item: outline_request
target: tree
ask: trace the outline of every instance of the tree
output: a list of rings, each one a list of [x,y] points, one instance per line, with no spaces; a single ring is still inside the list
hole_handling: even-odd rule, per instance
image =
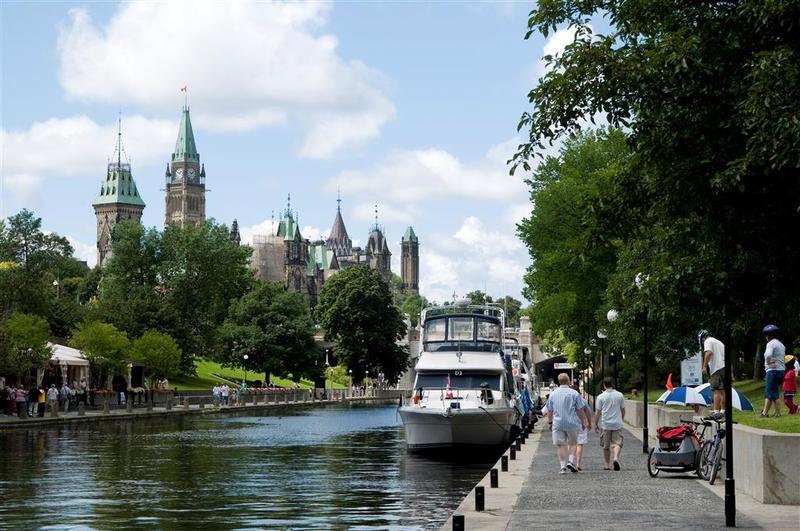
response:
[[[397,306],[401,314],[409,316],[412,326],[417,326],[419,322],[420,312],[426,307],[430,305],[429,301],[423,296],[417,293],[407,293],[397,296]]]
[[[125,367],[127,359],[127,351],[130,343],[126,334],[118,330],[111,324],[99,322],[83,323],[77,327],[70,342],[71,346],[82,351],[91,364],[97,368],[101,374],[106,376],[106,388],[111,388],[111,382],[115,374],[121,374]]]
[[[136,339],[131,343],[128,354],[131,361],[141,363],[145,368],[147,373],[153,378],[171,377],[178,371],[181,359],[181,353],[175,341],[169,335],[154,331],[147,331],[140,337]]]
[[[44,367],[51,356],[51,348],[47,345],[50,330],[46,320],[39,316],[23,313],[16,313],[4,322],[0,328],[0,369],[16,375],[18,384],[23,384],[23,375],[33,369]]]
[[[607,226],[621,222],[607,234],[619,240],[618,265],[609,278],[605,301],[620,310],[619,337],[640,336],[638,316],[648,308],[659,354],[672,359],[682,356],[682,347],[696,348],[694,331],[701,326],[732,337],[749,356],[764,322],[779,321],[793,336],[800,324],[800,317],[784,302],[800,297],[798,236],[800,184],[800,106],[800,42],[796,39],[800,4],[791,0],[680,3],[633,0],[599,2],[541,1],[530,15],[528,36],[537,31],[545,35],[566,24],[575,30],[575,39],[559,57],[545,57],[551,67],[528,96],[533,109],[523,114],[519,126],[529,136],[511,162],[528,170],[545,144],[577,132],[585,119],[603,115],[610,124],[627,128],[632,155],[614,181],[598,211]],[[595,16],[604,16],[612,26],[606,35],[593,35],[590,20]],[[643,290],[632,285],[637,272],[648,278]]]
[[[14,311],[33,313],[44,316],[48,315],[49,305],[54,294],[52,284],[54,278],[53,271],[67,259],[71,259],[72,249],[66,239],[55,234],[46,234],[41,230],[42,218],[36,218],[31,211],[24,209],[17,214],[8,218],[7,223],[0,223],[0,266],[0,315],[8,314]]]
[[[228,315],[220,331],[223,347],[216,358],[225,366],[240,367],[265,374],[265,380],[269,381],[271,373],[283,377],[291,376],[297,382],[302,377],[314,378],[322,368],[320,354],[313,337],[313,326],[305,300],[301,294],[285,291],[281,284],[258,281],[254,289],[231,304]],[[249,358],[244,360],[244,354]]]
[[[474,290],[474,291],[467,293],[464,298],[469,300],[470,304],[477,305],[482,305],[493,302],[493,298],[482,291],[478,290]]]
[[[335,352],[338,360],[352,370],[354,375],[360,375],[368,371],[374,375],[383,373],[385,379],[395,383],[408,367],[409,361],[408,352],[397,344],[407,333],[402,317],[393,302],[389,287],[376,270],[365,267],[352,267],[340,271],[326,282],[321,291],[316,312],[327,340],[336,342]]]
[[[519,327],[522,302],[510,296],[506,295],[504,297],[497,299],[496,303],[505,311],[505,325],[508,327]]]

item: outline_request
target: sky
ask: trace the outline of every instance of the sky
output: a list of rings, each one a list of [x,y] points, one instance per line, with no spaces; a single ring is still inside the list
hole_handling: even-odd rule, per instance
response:
[[[164,226],[164,171],[175,144],[186,85],[197,147],[207,172],[206,215],[228,225],[237,218],[244,242],[269,231],[291,197],[291,209],[297,211],[303,236],[312,240],[327,236],[335,217],[338,191],[345,225],[355,245],[364,245],[376,214],[393,252],[393,272],[400,273],[400,238],[411,224],[420,240],[420,290],[428,299],[443,302],[477,289],[498,297],[508,294],[521,300],[522,277],[529,262],[528,251],[516,235],[516,224],[532,210],[523,174],[510,175],[506,164],[520,140],[515,126],[527,107],[527,93],[546,68],[541,56],[563,49],[573,35],[567,30],[523,40],[531,2],[312,2],[308,3],[252,1],[18,2],[4,0],[0,5],[2,40],[0,217],[7,217],[26,207],[42,218],[44,229],[69,237],[77,257],[95,264],[96,223],[92,205],[116,145],[118,117],[122,116],[122,138],[140,194],[147,205],[142,220],[146,226]]]

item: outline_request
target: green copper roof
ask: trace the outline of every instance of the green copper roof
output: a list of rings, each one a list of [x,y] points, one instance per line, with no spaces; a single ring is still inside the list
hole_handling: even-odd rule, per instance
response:
[[[277,236],[282,236],[285,241],[292,240],[297,236],[299,232],[299,228],[296,222],[290,213],[287,213],[282,221],[281,220],[278,227]]]
[[[404,241],[409,241],[418,242],[418,239],[412,227],[408,226],[402,239]]]
[[[309,259],[307,263],[307,274],[312,276],[315,264],[321,271],[326,271],[332,269],[335,263],[335,251],[331,248],[324,244],[313,244],[309,246]]]
[[[199,156],[196,147],[188,108],[183,108],[178,135],[174,152],[172,158],[172,162],[199,162]]]
[[[139,194],[131,173],[129,164],[123,163],[111,163],[108,167],[107,177],[101,186],[100,192],[93,202],[93,206],[97,206],[105,204],[125,204],[145,207],[145,204]]]

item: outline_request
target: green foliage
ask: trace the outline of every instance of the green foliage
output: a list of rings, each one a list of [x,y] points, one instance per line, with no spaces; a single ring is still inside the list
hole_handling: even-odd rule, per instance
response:
[[[272,373],[286,378],[290,373],[296,381],[303,377],[315,378],[321,368],[321,357],[313,337],[313,326],[305,300],[301,294],[287,291],[278,283],[258,282],[254,289],[231,304],[228,316],[220,330],[223,346],[216,359],[226,367],[240,367],[267,375]],[[244,355],[248,356],[247,360],[242,359]]]
[[[464,298],[469,300],[470,304],[477,305],[482,305],[493,302],[493,298],[482,291],[478,290],[474,290],[474,291],[467,293]]]
[[[508,327],[519,327],[519,324],[521,313],[522,302],[510,296],[506,295],[505,297],[499,298],[495,301],[505,312],[505,325]]]
[[[51,350],[47,343],[50,331],[47,321],[39,316],[23,313],[16,313],[3,323],[0,329],[0,370],[4,370],[17,375],[18,382],[22,382],[22,375],[32,369],[43,367],[51,357]]]
[[[621,312],[608,337],[614,348],[640,352],[642,317],[647,309],[655,357],[675,369],[684,347],[695,348],[694,331],[703,326],[722,338],[730,334],[733,348],[749,358],[754,351],[764,322],[777,322],[792,340],[800,327],[800,317],[787,302],[800,298],[800,248],[798,241],[800,182],[800,46],[796,37],[800,5],[792,0],[723,2],[655,2],[648,0],[615,0],[603,2],[541,1],[529,17],[529,31],[545,34],[569,24],[576,30],[576,38],[557,58],[548,58],[551,68],[528,95],[532,110],[523,114],[518,127],[528,135],[511,163],[531,170],[531,161],[549,142],[575,134],[587,117],[604,116],[612,126],[625,127],[631,152],[603,178],[601,170],[585,184],[562,185],[561,164],[548,161],[535,173],[541,177],[555,163],[558,181],[535,178],[532,187],[536,208],[526,228],[534,264],[527,277],[534,305],[534,330],[562,328],[571,339],[587,340],[609,306]],[[533,233],[548,200],[563,212],[562,231]],[[589,20],[603,15],[612,26],[606,35],[593,35]],[[599,288],[580,287],[580,279],[589,279],[594,267]],[[642,290],[632,284],[639,272],[649,275]],[[572,246],[573,262],[562,261]],[[566,279],[566,289],[553,288]]]
[[[324,283],[316,311],[327,340],[337,342],[336,353],[337,359],[359,375],[367,371],[374,376],[381,372],[389,382],[396,382],[409,365],[408,352],[396,343],[406,335],[406,328],[399,311],[393,303],[389,287],[378,271],[365,267],[350,267],[339,272]]]
[[[418,326],[421,311],[431,303],[422,295],[415,293],[402,293],[396,297],[397,305],[401,314],[409,316],[412,326]]]
[[[115,374],[121,374],[124,370],[126,363],[128,350],[130,343],[125,332],[119,331],[114,325],[100,322],[82,323],[77,327],[70,342],[70,346],[82,350],[87,360],[107,376],[107,387],[110,388],[110,382]]]
[[[181,359],[181,353],[175,341],[168,335],[155,331],[148,331],[132,342],[128,353],[130,361],[141,363],[149,375],[153,378],[171,377],[177,373]]]

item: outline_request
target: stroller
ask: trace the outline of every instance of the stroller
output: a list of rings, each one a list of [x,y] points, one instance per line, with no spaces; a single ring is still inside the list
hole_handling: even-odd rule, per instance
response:
[[[651,477],[656,477],[660,471],[676,473],[695,471],[698,476],[702,478],[700,463],[701,449],[701,441],[695,429],[697,423],[690,421],[682,421],[681,425],[676,427],[664,426],[658,428],[657,433],[658,445],[650,449],[648,460],[648,472]]]

